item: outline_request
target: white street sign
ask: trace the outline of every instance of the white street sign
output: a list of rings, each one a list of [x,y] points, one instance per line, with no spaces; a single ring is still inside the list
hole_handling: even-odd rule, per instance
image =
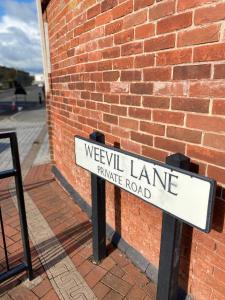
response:
[[[155,161],[115,148],[106,146],[90,140],[79,137],[75,137],[75,148],[76,164],[79,166],[127,191],[182,220],[183,221],[204,231],[208,232],[211,227],[212,212],[213,208],[215,189],[215,181],[205,177]]]

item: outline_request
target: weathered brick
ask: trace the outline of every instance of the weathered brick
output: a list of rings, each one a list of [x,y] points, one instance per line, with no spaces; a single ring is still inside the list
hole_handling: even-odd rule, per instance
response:
[[[206,26],[189,30],[179,32],[178,35],[178,47],[192,45],[196,45],[208,43],[217,42],[219,41],[220,31],[220,26],[216,24]]]
[[[120,98],[120,102],[122,105],[135,106],[140,106],[141,102],[141,98],[140,96],[130,95],[121,95]]]
[[[129,84],[124,82],[113,82],[110,84],[111,88],[111,92],[114,93],[127,93],[129,90]]]
[[[156,95],[175,96],[186,96],[187,94],[187,83],[185,82],[155,82],[154,85],[154,94]]]
[[[118,117],[114,115],[109,114],[105,114],[104,112],[103,116],[103,120],[104,122],[117,125],[118,123]]]
[[[144,8],[153,4],[154,2],[154,0],[134,0],[134,10],[138,10],[142,8]]]
[[[110,105],[109,105],[105,103],[97,103],[97,110],[104,112],[105,112],[109,113],[110,111]]]
[[[192,22],[192,13],[190,12],[186,12],[188,13],[183,13],[178,15],[172,16],[167,17],[157,22],[157,33],[159,34],[171,32],[173,31],[182,29],[191,26]]]
[[[141,153],[141,146],[140,144],[127,139],[121,139],[121,148],[122,148],[126,150],[134,153],[139,154]],[[113,296],[112,299],[115,299],[115,296]],[[124,282],[126,282],[125,280]]]
[[[131,87],[130,89],[131,93],[138,94],[152,94],[153,90],[153,84],[151,83],[131,83]]]
[[[180,50],[172,50],[164,52],[160,52],[157,56],[157,57],[156,61],[157,65],[172,65],[186,63],[190,63],[192,59],[192,49],[182,49]]]
[[[156,68],[150,68],[146,69],[143,71],[144,77],[144,81],[167,81],[171,79],[171,68],[167,67],[160,67]]]
[[[98,62],[98,71],[109,70],[113,69],[112,68],[112,61],[108,60],[109,61],[102,61]]]
[[[138,121],[133,119],[129,118],[120,117],[119,120],[119,126],[130,129],[137,130],[138,130]]]
[[[172,98],[172,109],[174,110],[187,111],[191,112],[208,113],[209,111],[209,101],[208,99],[194,98],[185,98],[181,97],[183,98]]]
[[[100,93],[91,93],[91,99],[97,101],[102,101],[103,99],[103,95]]]
[[[147,52],[159,51],[160,50],[167,49],[175,47],[175,35],[173,34],[169,34],[171,35],[168,35],[160,37],[156,37],[145,41],[144,46],[144,51]]]
[[[103,72],[103,80],[106,81],[117,81],[119,79],[120,75],[121,74],[117,71],[109,71],[107,72]]]
[[[165,134],[165,125],[153,123],[142,121],[140,123],[140,130],[151,134],[162,136]]]
[[[120,47],[112,47],[114,48],[109,48],[103,51],[102,54],[104,59],[113,58],[119,57],[120,55]]]
[[[218,4],[214,4],[207,7],[200,8],[195,11],[194,23],[197,24],[202,24],[219,21],[225,19],[225,3],[216,3]]]
[[[103,28],[98,26],[100,26],[108,23],[112,21],[112,16],[111,11],[107,11],[99,15],[95,18],[95,26],[101,28]],[[93,38],[96,38],[96,35],[93,35]]]
[[[123,138],[129,139],[130,138],[130,134],[128,129],[125,129],[119,126],[112,126],[112,134],[118,137]]]
[[[224,135],[220,135],[212,133],[206,133],[204,136],[204,140],[203,144],[207,146],[212,147],[216,149],[223,150],[224,152],[225,148],[225,137]]]
[[[185,144],[180,142],[164,138],[160,137],[155,137],[155,139],[154,143],[155,147],[168,151],[175,152],[184,153],[185,151]]]
[[[137,132],[132,131],[131,134],[131,140],[132,140],[139,143],[151,146],[153,145],[153,137],[150,135],[144,134]]]
[[[116,21],[106,25],[105,30],[106,35],[108,35],[116,33],[120,31],[121,31],[123,23],[123,21],[121,20],[117,20],[119,21]]]
[[[146,55],[135,56],[134,67],[137,68],[142,68],[152,66],[154,65],[154,55],[150,54]]]
[[[110,103],[111,105],[111,103],[118,104],[119,102],[119,95],[109,94],[104,94],[104,102]]]
[[[143,108],[138,108],[130,107],[128,112],[130,117],[135,118],[142,119],[151,120],[151,110]]]
[[[127,114],[127,107],[115,105],[112,105],[111,108],[111,113],[115,115],[122,116],[126,116]]]
[[[145,23],[145,22],[147,19],[147,10],[142,10],[130,15],[124,17],[123,24],[123,28],[125,29],[141,24]]]
[[[221,167],[225,167],[225,155],[222,153],[218,151],[195,145],[189,145],[188,143],[187,148],[187,155],[191,157],[217,165],[220,165]]]
[[[94,6],[87,10],[87,19],[93,18],[94,17],[100,13],[101,9],[100,4],[98,4]]]
[[[213,114],[224,115],[225,115],[225,100],[223,99],[216,99],[214,100],[213,101],[213,106],[212,110]]]
[[[110,90],[110,83],[105,83],[107,82],[103,83],[98,83],[100,82],[96,83],[96,91],[99,92],[109,92]]]
[[[88,53],[88,60],[91,61],[97,61],[102,59],[102,53],[97,51],[95,52]]]
[[[175,11],[175,1],[173,0],[169,0],[167,1],[163,1],[159,3],[154,5],[155,6],[150,7],[149,12],[149,17],[150,21],[152,20],[156,20],[161,18],[164,17],[168,16],[174,13]]]
[[[189,92],[190,96],[199,97],[224,97],[225,90],[225,86],[224,82],[220,80],[218,81],[210,81],[206,80],[201,82],[202,81],[195,82],[190,84]]]
[[[101,50],[101,48],[111,47],[113,44],[113,37],[107,37],[105,38],[99,39],[98,42],[98,46]]]
[[[191,115],[187,115],[187,126],[191,128],[202,129],[202,130],[211,131],[219,133],[224,133],[225,131],[225,119],[221,117],[214,117],[198,115],[193,115],[189,114]]]
[[[126,71],[121,71],[121,81],[140,81],[141,79],[141,71],[135,70],[128,70]]]
[[[117,0],[104,0],[101,4],[101,12],[104,12],[111,9],[115,6],[117,5]]]
[[[225,184],[225,169],[210,165],[209,164],[207,172],[207,176],[216,180],[218,183]]]
[[[86,108],[96,110],[96,103],[92,101],[86,101]]]
[[[148,96],[144,96],[143,99],[142,103],[144,107],[154,108],[167,109],[169,108],[170,103],[170,99],[167,97]]]
[[[168,152],[166,151],[151,147],[145,146],[143,144],[142,149],[142,155],[149,157],[147,158],[155,159],[160,161],[165,162],[166,157],[168,156]]]
[[[133,68],[134,58],[132,57],[127,57],[129,58],[125,58],[115,59],[113,62],[113,68],[116,69],[131,69]]]
[[[192,8],[200,6],[206,4],[215,2],[218,0],[193,0],[189,1],[183,0],[178,0],[178,10],[183,10]]]
[[[81,98],[84,99],[90,99],[90,92],[84,91],[82,91],[81,94]]]
[[[218,44],[205,46],[201,46],[194,48],[194,61],[198,61],[200,62],[207,61],[224,60],[225,58],[225,45],[224,43],[220,44],[222,43]]]
[[[126,56],[142,53],[143,51],[143,43],[141,42],[131,42],[133,43],[126,44],[121,46],[121,54],[122,56]]]
[[[225,77],[225,64],[218,64],[214,66],[214,78],[217,79],[224,79]]]
[[[134,38],[134,29],[131,29],[115,34],[114,39],[115,44],[124,44],[124,43],[132,41]]]
[[[184,121],[184,114],[179,112],[161,111],[153,111],[153,120],[157,122],[164,123],[180,125],[183,125]]]
[[[200,144],[202,135],[201,131],[192,130],[184,128],[171,126],[168,126],[167,129],[166,135],[171,138],[179,140],[187,141],[188,142]]]
[[[173,79],[177,80],[192,79],[203,79],[210,78],[211,76],[211,66],[210,64],[206,64],[204,65],[197,65],[175,66],[174,68],[173,75]]]
[[[127,1],[121,4],[122,5],[117,5],[112,11],[113,19],[121,18],[122,17],[132,12],[133,10],[133,2],[134,1],[130,0],[128,1]]]
[[[151,23],[147,24],[146,24],[139,26],[138,25],[135,29],[135,39],[141,39],[148,38],[154,35],[155,33],[155,25]]]

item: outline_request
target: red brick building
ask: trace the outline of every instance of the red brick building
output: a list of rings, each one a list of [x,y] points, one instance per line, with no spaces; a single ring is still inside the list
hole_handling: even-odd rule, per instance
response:
[[[78,134],[87,138],[95,129],[105,134],[107,145],[114,145],[137,154],[162,161],[171,153],[180,152],[190,157],[193,163],[199,165],[199,173],[217,180],[218,185],[214,213],[212,231],[207,234],[187,226],[184,227],[180,268],[180,286],[195,299],[225,300],[225,119],[225,1],[221,0],[59,0],[42,1],[43,20],[45,25],[45,53],[48,63],[48,43],[50,51],[48,70],[49,85],[47,106],[50,143],[52,160],[57,170],[79,195],[86,204],[91,205],[90,174],[75,165],[74,136]],[[147,272],[152,278],[156,279],[159,257],[162,211],[123,191],[118,192],[113,185],[107,183],[107,223],[118,232],[124,241],[150,263]]]

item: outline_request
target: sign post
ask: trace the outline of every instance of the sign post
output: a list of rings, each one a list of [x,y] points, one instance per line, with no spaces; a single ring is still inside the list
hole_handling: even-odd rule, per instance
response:
[[[179,263],[180,259],[180,247],[182,234],[183,222],[170,215],[163,211],[162,229],[161,238],[160,259],[158,276],[157,295],[157,300],[177,300],[178,284]],[[190,170],[190,159],[182,154],[174,154],[167,157],[166,162],[167,164],[186,170]]]
[[[104,135],[95,131],[90,137],[92,140],[76,136],[75,139],[75,148],[76,164],[81,167],[91,172],[92,192],[93,249],[94,255],[94,259],[97,263],[106,256],[106,227],[105,204],[105,180],[134,195],[146,202],[159,208],[163,211],[163,218],[161,240],[160,260],[158,281],[157,300],[173,300],[177,299],[178,276],[180,252],[180,243],[181,239],[183,222],[189,225],[197,228],[207,233],[211,230],[212,218],[214,204],[216,185],[215,180],[190,172],[190,159],[182,154],[175,154],[168,157],[165,163],[139,156],[129,152],[116,148],[108,146],[104,144]]]
[[[92,216],[93,238],[93,253],[94,263],[98,263],[106,257],[106,218],[105,195],[105,180],[96,175],[93,172],[91,175],[91,181],[92,203]],[[98,142],[103,144],[105,143],[105,139],[103,134],[99,132],[94,132],[90,135],[90,139]]]

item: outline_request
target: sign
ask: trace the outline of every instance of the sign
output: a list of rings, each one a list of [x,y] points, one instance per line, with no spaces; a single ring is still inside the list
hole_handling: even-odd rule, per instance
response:
[[[76,164],[81,167],[102,178],[127,191],[147,202],[180,219],[185,222],[202,230],[207,232],[211,229],[212,214],[215,190],[215,181],[211,179],[174,167],[152,160],[112,147],[107,146],[81,137],[75,136],[75,150]]]

